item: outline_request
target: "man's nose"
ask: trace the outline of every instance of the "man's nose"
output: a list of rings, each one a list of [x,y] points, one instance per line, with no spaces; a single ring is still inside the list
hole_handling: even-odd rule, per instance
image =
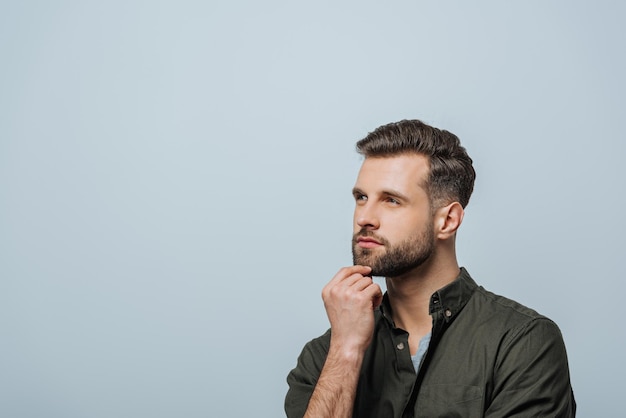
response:
[[[355,210],[355,221],[358,226],[363,229],[378,229],[380,225],[379,217],[374,205],[368,202],[361,206],[358,206]]]

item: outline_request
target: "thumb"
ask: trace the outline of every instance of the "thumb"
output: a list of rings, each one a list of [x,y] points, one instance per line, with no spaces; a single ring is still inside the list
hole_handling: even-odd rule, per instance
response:
[[[377,292],[373,295],[372,300],[372,307],[375,309],[381,305],[383,298],[383,294],[378,284],[374,284],[376,287]]]

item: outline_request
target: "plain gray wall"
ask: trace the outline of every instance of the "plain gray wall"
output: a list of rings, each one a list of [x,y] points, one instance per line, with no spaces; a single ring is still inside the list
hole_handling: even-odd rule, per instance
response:
[[[353,143],[381,124],[405,118],[418,118],[458,134],[474,159],[479,178],[458,241],[460,261],[486,288],[520,301],[556,320],[565,336],[580,417],[615,416],[622,411],[625,332],[620,312],[626,287],[622,275],[625,191],[625,5],[611,1],[473,1],[347,1],[343,2],[235,1],[2,1],[0,9],[0,417],[281,417],[286,377],[304,343],[328,328],[319,291],[341,266],[350,264],[352,187],[360,162]]]

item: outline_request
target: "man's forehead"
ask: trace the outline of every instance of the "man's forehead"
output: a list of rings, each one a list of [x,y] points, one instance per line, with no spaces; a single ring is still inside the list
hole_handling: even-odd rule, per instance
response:
[[[356,181],[356,186],[378,185],[387,184],[408,187],[412,185],[416,185],[425,190],[430,170],[429,158],[421,154],[414,153],[397,155],[389,156],[371,156],[366,158],[363,162]]]

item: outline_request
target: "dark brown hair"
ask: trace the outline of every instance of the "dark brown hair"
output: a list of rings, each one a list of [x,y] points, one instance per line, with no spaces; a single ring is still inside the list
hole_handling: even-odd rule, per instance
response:
[[[421,154],[429,158],[430,166],[430,172],[427,183],[432,206],[439,207],[457,201],[465,208],[468,203],[474,187],[475,173],[471,159],[457,136],[445,130],[441,130],[426,124],[418,120],[404,120],[381,126],[356,143],[357,152],[365,157],[386,157],[412,153]]]

